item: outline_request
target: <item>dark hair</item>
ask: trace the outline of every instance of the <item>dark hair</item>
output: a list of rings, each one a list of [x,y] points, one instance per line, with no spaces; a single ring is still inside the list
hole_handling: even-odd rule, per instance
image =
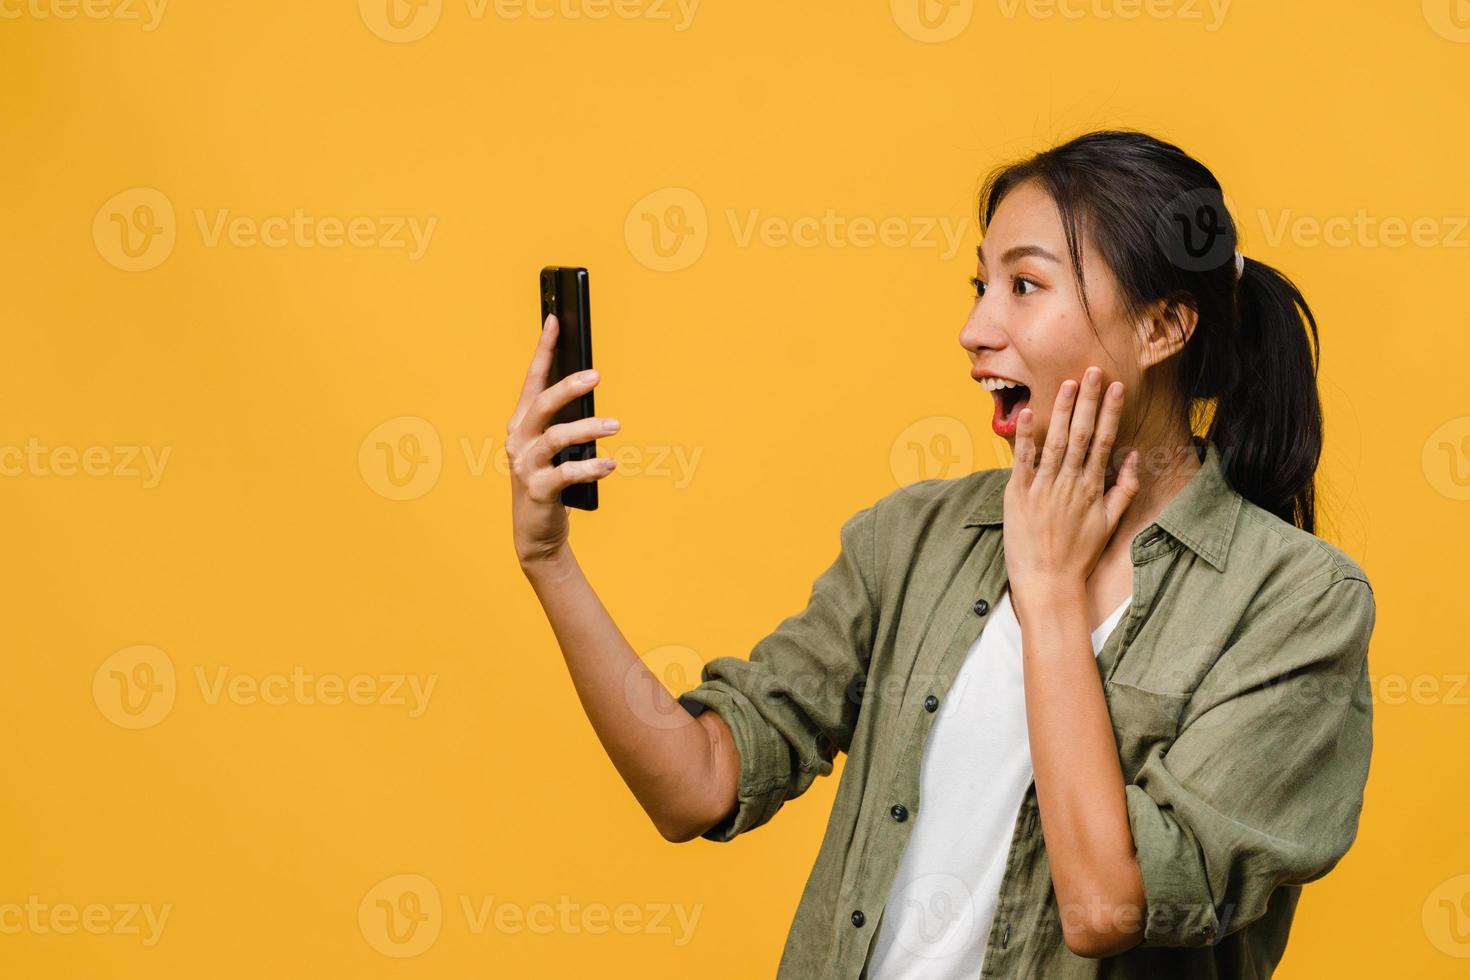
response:
[[[1058,205],[1083,307],[1089,315],[1082,269],[1082,234],[1095,247],[1118,280],[1125,311],[1134,318],[1159,299],[1196,311],[1195,330],[1176,358],[1177,397],[1193,434],[1202,423],[1205,437],[1216,445],[1227,481],[1240,495],[1301,529],[1316,532],[1314,479],[1322,448],[1322,417],[1316,379],[1319,358],[1317,324],[1301,293],[1287,277],[1267,264],[1247,258],[1237,287],[1235,263],[1238,235],[1218,182],[1208,168],[1175,146],[1137,131],[1100,131],[1084,135],[990,174],[980,191],[979,224],[983,233],[1003,197],[1023,181],[1036,180]]]

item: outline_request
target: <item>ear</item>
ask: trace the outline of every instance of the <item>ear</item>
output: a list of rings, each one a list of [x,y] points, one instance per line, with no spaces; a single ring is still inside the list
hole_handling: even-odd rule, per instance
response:
[[[1192,335],[1198,320],[1198,310],[1184,297],[1157,300],[1146,309],[1140,325],[1140,366],[1145,369],[1161,363],[1181,351]]]

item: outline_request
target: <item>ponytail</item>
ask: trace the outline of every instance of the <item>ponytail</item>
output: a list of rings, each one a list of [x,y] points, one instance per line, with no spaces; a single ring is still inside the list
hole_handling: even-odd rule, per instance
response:
[[[1233,488],[1255,504],[1303,530],[1316,531],[1314,477],[1322,452],[1323,422],[1317,382],[1320,353],[1316,319],[1293,281],[1274,268],[1247,257],[1238,287],[1231,355],[1224,358],[1214,414],[1206,434],[1219,451],[1223,470]]]

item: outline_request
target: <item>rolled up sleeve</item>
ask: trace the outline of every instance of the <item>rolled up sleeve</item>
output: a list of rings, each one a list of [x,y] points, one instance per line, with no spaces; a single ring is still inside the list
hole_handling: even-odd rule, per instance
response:
[[[1259,919],[1278,885],[1305,883],[1325,875],[1342,858],[1356,836],[1372,744],[1372,710],[1366,655],[1376,615],[1372,590],[1365,578],[1337,571],[1312,578],[1245,625],[1198,686],[1182,712],[1177,736],[1167,749],[1150,754],[1126,789],[1127,806],[1146,899],[1144,946],[1203,946]]]
[[[854,514],[841,525],[839,555],[814,581],[805,610],[788,617],[754,646],[748,659],[724,655],[703,665],[700,684],[678,698],[691,715],[714,709],[728,725],[740,759],[736,809],[701,836],[722,843],[769,821],[786,802],[804,793],[817,777],[830,774],[835,753],[850,748],[861,699],[852,695],[869,666],[879,603],[874,582],[876,504]]]

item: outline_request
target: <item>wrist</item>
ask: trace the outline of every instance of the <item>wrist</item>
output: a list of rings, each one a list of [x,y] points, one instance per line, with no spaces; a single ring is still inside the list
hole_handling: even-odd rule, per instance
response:
[[[1011,579],[1012,587],[1030,597],[1049,603],[1085,602],[1087,594],[1087,585],[1085,577],[1061,573],[1050,573],[1028,577],[1023,580]]]
[[[1086,580],[1070,576],[1050,575],[1026,580],[1023,584],[1012,581],[1012,603],[1019,619],[1024,622],[1033,614],[1053,620],[1063,619],[1068,611],[1080,610],[1085,614],[1087,607]]]
[[[555,550],[530,558],[522,558],[519,563],[523,575],[534,584],[540,582],[553,582],[563,578],[575,568],[576,561],[569,548],[564,545]]]

